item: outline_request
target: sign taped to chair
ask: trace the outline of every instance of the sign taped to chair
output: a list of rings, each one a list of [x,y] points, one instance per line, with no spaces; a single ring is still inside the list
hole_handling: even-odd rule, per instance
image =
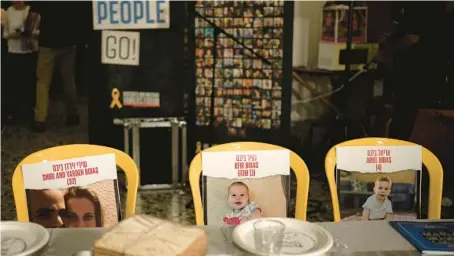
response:
[[[233,151],[211,152],[202,152],[202,166],[203,174],[206,178],[206,202],[207,214],[206,216],[208,225],[216,225],[233,226],[238,225],[248,220],[260,218],[264,216],[271,217],[287,217],[287,209],[289,200],[288,187],[288,182],[290,178],[290,152],[287,150],[256,150],[252,151]]]
[[[89,156],[85,157],[54,161],[48,161],[40,163],[26,164],[22,166],[22,171],[25,189],[55,189],[64,187],[79,186],[86,186],[99,181],[109,179],[113,180],[117,178],[116,164],[114,154],[104,154],[106,155]]]
[[[139,65],[140,47],[140,32],[112,31],[102,31],[101,58],[101,62],[105,64],[128,65],[137,66]]]
[[[336,147],[336,184],[339,195],[340,216],[344,221],[375,220],[414,220],[420,216],[420,203],[418,194],[420,193],[420,183],[422,172],[422,147],[418,145],[412,146],[344,146]]]
[[[376,172],[393,172],[405,170],[422,170],[422,147],[417,145],[415,146],[348,146],[336,147],[336,153],[337,169],[348,171],[369,172],[375,173]]]
[[[212,152],[202,152],[202,165],[203,175],[213,177],[234,179],[261,178],[274,175],[290,175],[290,155],[288,150],[257,150],[255,151],[234,151]]]
[[[94,30],[115,29],[155,29],[170,28],[170,0],[142,1],[137,1],[123,0],[121,1],[93,1],[93,26]]]
[[[41,225],[46,228],[69,227],[110,227],[117,224],[120,216],[120,205],[115,154],[98,155],[53,161],[47,161],[31,164],[22,164],[22,173],[30,221]]]

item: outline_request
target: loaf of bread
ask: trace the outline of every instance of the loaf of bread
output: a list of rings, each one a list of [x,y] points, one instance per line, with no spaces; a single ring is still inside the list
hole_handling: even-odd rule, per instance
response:
[[[121,222],[106,233],[99,239],[95,242],[93,251],[95,256],[149,256],[153,255],[166,256],[205,256],[208,243],[207,234],[202,229],[194,227],[186,227],[171,222],[145,215],[137,215]]]

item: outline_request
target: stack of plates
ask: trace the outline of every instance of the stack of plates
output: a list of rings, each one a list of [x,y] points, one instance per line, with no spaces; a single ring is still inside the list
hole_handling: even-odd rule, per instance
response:
[[[23,256],[30,255],[37,252],[43,248],[48,243],[49,239],[49,234],[47,230],[43,227],[37,224],[28,222],[5,221],[0,223],[1,237],[1,256]]]
[[[330,250],[333,245],[333,237],[323,228],[315,224],[288,218],[268,218],[266,219],[281,221],[285,226],[285,232],[283,244],[280,255],[292,255],[309,256],[322,255]],[[262,219],[253,220],[246,222],[236,227],[233,233],[233,240],[238,246],[247,251],[254,254],[261,255],[260,253],[256,251],[254,239],[254,222],[260,220],[264,220]]]

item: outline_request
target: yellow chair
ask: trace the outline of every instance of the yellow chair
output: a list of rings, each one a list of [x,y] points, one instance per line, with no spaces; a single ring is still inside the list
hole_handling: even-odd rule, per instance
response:
[[[295,173],[297,184],[295,219],[306,220],[306,213],[310,178],[308,169],[305,163],[297,154],[290,150],[290,167]],[[204,225],[204,214],[200,189],[200,179],[202,172],[202,156],[200,151],[192,160],[189,169],[189,179],[192,192],[196,218],[196,225]],[[214,146],[204,150],[204,152],[238,151],[265,150],[281,150],[286,148],[279,146],[265,143],[253,142],[233,142]]]
[[[332,200],[334,220],[335,222],[339,222],[341,220],[338,193],[335,175],[336,157],[336,147],[343,146],[405,146],[418,145],[411,142],[386,138],[361,138],[340,143],[330,149],[325,158],[325,171],[328,181]],[[435,155],[426,148],[422,147],[422,160],[428,171],[430,183],[429,184],[429,202],[428,219],[435,220],[442,218],[441,217],[442,185],[443,185],[443,171],[441,163]]]
[[[29,155],[18,164],[13,174],[12,185],[18,221],[28,222],[29,220],[27,201],[22,172],[22,165],[42,162],[46,160],[51,161],[61,160],[96,155],[107,154],[111,153],[115,154],[116,163],[126,174],[128,188],[126,202],[125,218],[132,217],[135,213],[135,208],[137,195],[139,172],[134,160],[132,160],[130,156],[119,150],[103,146],[84,144],[75,144],[71,145],[67,145],[54,147],[35,152]]]

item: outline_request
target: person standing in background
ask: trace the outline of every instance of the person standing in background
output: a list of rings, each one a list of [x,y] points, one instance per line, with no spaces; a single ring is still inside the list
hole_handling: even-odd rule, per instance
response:
[[[38,48],[37,39],[39,32],[39,25],[40,19],[39,15],[33,15],[29,16],[30,7],[23,1],[14,1],[12,5],[7,9],[5,23],[3,31],[3,36],[7,41],[8,52],[7,59],[8,65],[6,75],[6,83],[4,87],[5,99],[5,104],[7,119],[10,122],[17,119],[23,115],[27,117],[32,113],[34,87],[36,80],[36,52]]]
[[[79,15],[77,11],[78,2],[68,1],[45,1],[41,2],[32,2],[32,12],[41,14],[41,20],[37,68],[36,99],[35,115],[32,130],[36,132],[44,132],[46,129],[46,120],[48,115],[49,101],[49,89],[52,82],[54,67],[57,67],[57,71],[61,73],[62,80],[64,86],[66,106],[66,126],[77,126],[79,123],[79,118],[77,106],[77,91],[75,81],[75,70],[76,46],[80,40],[78,23]]]
[[[382,63],[389,63],[390,57],[393,58],[392,88],[395,101],[392,120],[389,130],[389,137],[404,140],[409,140],[413,130],[419,108],[439,108],[446,82],[446,71],[448,60],[446,52],[448,48],[447,41],[448,32],[443,31],[451,31],[447,22],[446,2],[426,1],[424,2],[402,2],[401,13],[396,39],[375,58]]]

